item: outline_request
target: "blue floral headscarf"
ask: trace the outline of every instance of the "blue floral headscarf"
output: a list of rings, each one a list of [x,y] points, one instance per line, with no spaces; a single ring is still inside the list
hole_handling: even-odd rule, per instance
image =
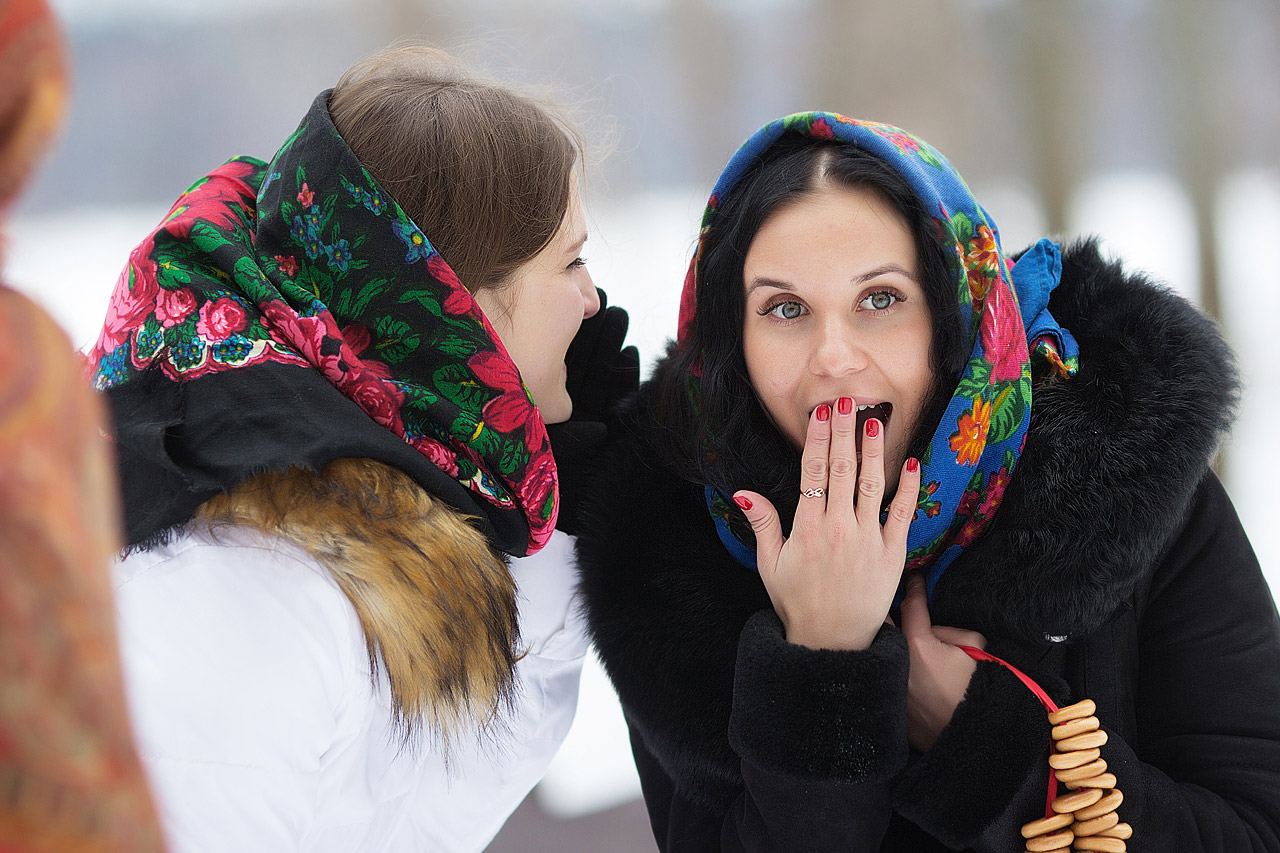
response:
[[[902,176],[933,217],[954,278],[964,336],[970,353],[951,399],[922,458],[922,485],[908,539],[907,567],[923,570],[930,593],[949,564],[978,538],[992,518],[1012,478],[1027,435],[1033,391],[1033,366],[1038,377],[1066,379],[1077,371],[1079,349],[1069,332],[1057,324],[1046,306],[1061,274],[1061,252],[1054,242],[1042,239],[1014,264],[1005,259],[996,225],[945,157],[925,141],[899,128],[823,112],[788,115],[767,125],[747,140],[724,169],[713,191],[702,220],[699,245],[689,269],[681,301],[678,341],[682,346],[692,340],[697,298],[697,272],[709,230],[721,203],[766,150],[787,133],[853,145],[883,161]],[[755,569],[755,553],[745,526],[727,496],[707,486],[707,501],[723,543],[740,562]],[[691,395],[698,396],[698,376],[689,376]]]

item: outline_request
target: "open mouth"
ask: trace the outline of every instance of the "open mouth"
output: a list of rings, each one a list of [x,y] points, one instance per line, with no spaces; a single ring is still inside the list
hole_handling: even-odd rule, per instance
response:
[[[865,425],[868,420],[875,419],[880,421],[882,428],[887,428],[892,412],[892,403],[882,402],[875,404],[858,405],[856,416],[856,425],[855,438],[856,446],[860,452],[863,437],[865,433]]]

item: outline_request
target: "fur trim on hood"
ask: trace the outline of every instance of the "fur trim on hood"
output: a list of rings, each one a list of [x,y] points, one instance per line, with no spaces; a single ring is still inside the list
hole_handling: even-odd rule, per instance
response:
[[[501,557],[459,511],[433,497],[398,469],[367,459],[342,459],[327,464],[319,474],[297,468],[260,475],[202,505],[194,520],[240,524],[299,545],[329,572],[355,608],[363,630],[373,671],[385,666],[393,699],[393,714],[407,740],[423,727],[446,748],[468,728],[488,729],[499,724],[503,711],[512,707],[518,634],[516,584]]]
[[[1020,465],[988,531],[940,578],[933,603],[934,621],[1032,640],[1089,633],[1101,626],[1131,594],[1180,529],[1194,493],[1232,421],[1240,390],[1233,357],[1215,323],[1170,291],[1103,258],[1091,240],[1064,252],[1062,282],[1051,298],[1050,311],[1075,335],[1080,347],[1080,370],[1070,381],[1046,385],[1035,393],[1030,429]]]

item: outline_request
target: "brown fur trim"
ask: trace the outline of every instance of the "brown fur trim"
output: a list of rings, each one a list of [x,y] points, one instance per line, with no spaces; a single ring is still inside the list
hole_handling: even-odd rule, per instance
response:
[[[515,584],[503,560],[462,514],[430,495],[399,470],[368,459],[338,459],[318,473],[297,469],[263,474],[205,503],[195,515],[196,521],[244,525],[300,545],[328,571],[356,608],[375,673],[380,662],[389,677],[396,721],[408,739],[424,724],[445,748],[467,728],[489,729],[511,705],[514,688],[513,669],[519,637]]]

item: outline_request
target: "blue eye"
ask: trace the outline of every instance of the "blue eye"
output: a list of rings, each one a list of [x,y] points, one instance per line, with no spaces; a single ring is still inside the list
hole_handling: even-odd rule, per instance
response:
[[[890,308],[903,298],[890,291],[878,291],[867,296],[859,303],[859,307],[869,310],[876,311],[882,311]]]
[[[786,320],[795,320],[807,312],[804,306],[797,302],[793,301],[784,301],[769,307],[764,313],[770,314],[779,319]]]

